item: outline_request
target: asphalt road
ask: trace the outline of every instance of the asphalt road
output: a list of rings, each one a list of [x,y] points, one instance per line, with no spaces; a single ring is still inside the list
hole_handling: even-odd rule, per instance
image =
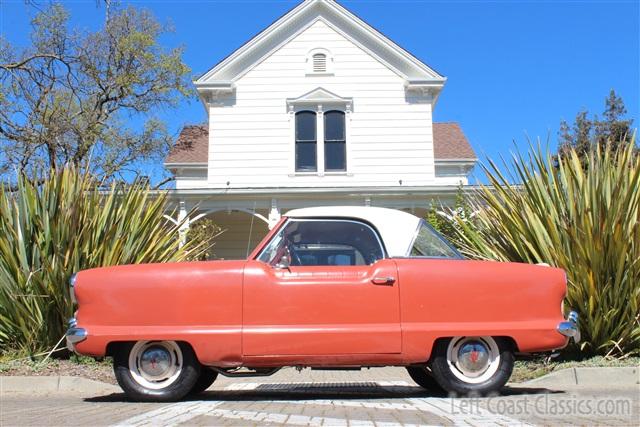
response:
[[[0,426],[27,425],[39,426],[104,425],[209,425],[213,426],[280,425],[292,426],[321,425],[335,426],[358,425],[384,426],[399,425],[457,425],[466,426],[503,425],[640,425],[640,392],[637,387],[619,387],[614,384],[604,384],[596,389],[568,386],[538,388],[516,385],[505,388],[500,396],[484,398],[455,398],[426,391],[414,385],[402,368],[381,368],[357,372],[296,370],[287,369],[267,378],[219,379],[208,391],[196,398],[173,404],[136,403],[127,401],[123,393],[39,393],[36,389],[31,393],[5,393],[0,395]]]

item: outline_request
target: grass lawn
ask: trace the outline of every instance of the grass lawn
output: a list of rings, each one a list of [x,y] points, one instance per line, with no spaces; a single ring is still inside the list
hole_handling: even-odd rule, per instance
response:
[[[591,358],[577,361],[575,360],[553,360],[549,361],[545,358],[538,358],[530,360],[516,361],[516,362],[510,382],[523,382],[540,377],[554,371],[576,367],[640,367],[640,357],[629,357],[625,359],[621,359],[605,358],[601,356],[597,356]]]

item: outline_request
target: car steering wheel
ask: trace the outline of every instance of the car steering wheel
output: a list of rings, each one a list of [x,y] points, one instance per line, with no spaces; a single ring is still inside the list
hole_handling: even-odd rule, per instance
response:
[[[286,247],[290,257],[291,263],[291,265],[296,266],[302,266],[302,260],[293,248],[293,246],[291,242],[287,242],[287,246]]]

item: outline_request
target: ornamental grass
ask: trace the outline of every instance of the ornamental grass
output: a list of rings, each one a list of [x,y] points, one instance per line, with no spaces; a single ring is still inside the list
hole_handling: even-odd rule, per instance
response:
[[[177,261],[183,260],[197,248],[191,245],[180,246],[179,231],[181,223],[175,224],[166,219],[167,195],[161,193],[153,197],[147,184],[139,183],[125,186],[113,184],[108,190],[101,191],[91,178],[72,167],[67,167],[61,170],[52,172],[41,180],[19,175],[15,188],[0,184],[0,351],[16,351],[31,355],[53,348],[63,337],[74,308],[70,299],[68,280],[73,273],[83,269],[111,265]]]
[[[568,291],[564,305],[565,311],[570,308],[579,312],[582,341],[578,348],[583,356],[598,355],[622,357],[640,354],[640,159],[633,139],[626,148],[615,150],[610,147],[597,148],[583,157],[573,149],[558,157],[533,147],[527,155],[516,154],[504,167],[511,173],[505,174],[493,161],[482,167],[490,185],[481,185],[474,203],[474,221],[457,221],[457,242],[465,254],[473,258],[548,264],[566,269],[568,281]]]

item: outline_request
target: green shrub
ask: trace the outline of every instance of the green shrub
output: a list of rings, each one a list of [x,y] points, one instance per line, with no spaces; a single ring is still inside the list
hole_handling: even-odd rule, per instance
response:
[[[458,221],[462,221],[466,222],[472,220],[473,211],[470,204],[468,195],[465,192],[461,183],[457,190],[454,203],[451,207],[443,205],[438,199],[432,200],[425,219],[429,224],[455,246],[458,247],[458,235],[461,230]]]
[[[189,261],[199,261],[210,260],[215,255],[213,250],[215,243],[215,239],[225,231],[210,218],[203,218],[190,225],[186,238],[187,242],[203,249],[189,256]]]
[[[640,352],[640,157],[633,154],[633,143],[623,150],[597,149],[582,160],[574,150],[569,150],[557,159],[557,166],[551,154],[533,148],[528,156],[516,155],[510,167],[515,175],[509,179],[493,161],[483,168],[490,185],[481,187],[475,208],[479,211],[472,222],[457,221],[461,231],[458,235],[464,253],[475,258],[550,264],[564,268],[568,277],[568,293],[564,305],[579,312],[583,341],[580,348],[584,353],[621,356]],[[513,185],[514,180],[522,184]]]
[[[73,272],[92,267],[153,262],[179,261],[187,257],[194,245],[179,246],[178,229],[180,225],[171,224],[163,217],[166,207],[166,196],[161,194],[156,198],[150,197],[148,186],[140,183],[129,186],[113,186],[107,191],[100,192],[90,178],[70,167],[50,174],[46,179],[32,181],[23,176],[19,176],[15,192],[3,184],[0,188],[0,350],[17,350],[31,354],[53,347],[64,334],[67,319],[72,316],[73,308],[69,297],[68,280]]]

